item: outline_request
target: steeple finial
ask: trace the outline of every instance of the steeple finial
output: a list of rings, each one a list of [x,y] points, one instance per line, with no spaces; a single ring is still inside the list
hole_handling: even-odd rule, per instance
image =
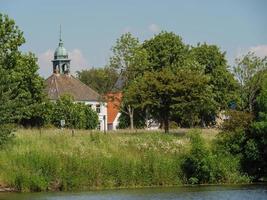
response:
[[[60,36],[59,34],[60,38],[59,36],[60,41],[62,41],[62,38],[61,35],[62,37],[61,33],[62,35],[61,30],[61,23],[60,25]]]
[[[60,23],[60,27],[59,38],[59,46],[63,46],[62,35],[61,25]]]

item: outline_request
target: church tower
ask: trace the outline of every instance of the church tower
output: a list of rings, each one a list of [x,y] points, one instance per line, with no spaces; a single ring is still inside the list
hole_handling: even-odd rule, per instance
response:
[[[60,33],[59,44],[57,48],[54,53],[54,59],[52,60],[53,66],[53,73],[58,74],[69,74],[70,72],[70,59],[68,59],[68,55],[67,51],[63,46],[63,42],[61,36],[61,26],[60,28]]]

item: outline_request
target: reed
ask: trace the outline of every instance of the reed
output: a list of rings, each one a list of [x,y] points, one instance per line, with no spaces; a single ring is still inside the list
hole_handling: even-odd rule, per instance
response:
[[[109,132],[105,134],[100,132],[95,131],[75,130],[74,133],[70,130],[46,129],[42,130],[32,129],[19,129],[16,133],[14,141],[0,151],[0,184],[7,185],[19,191],[66,191],[96,189],[111,188],[162,186],[182,185],[184,177],[180,167],[183,156],[188,152],[190,147],[186,132],[174,132],[171,134],[165,134],[160,131],[145,131],[137,130],[132,132],[128,131]]]

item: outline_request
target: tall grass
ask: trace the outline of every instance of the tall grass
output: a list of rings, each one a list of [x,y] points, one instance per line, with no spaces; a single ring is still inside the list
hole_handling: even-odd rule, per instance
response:
[[[179,185],[183,183],[184,177],[180,167],[184,155],[189,152],[190,147],[188,138],[180,134],[173,134],[167,135],[160,132],[146,132],[138,131],[132,132],[113,132],[106,134],[97,132],[83,131],[75,131],[74,136],[70,130],[29,130],[21,129],[16,134],[14,141],[4,149],[0,151],[0,183],[7,185],[19,191],[29,191],[82,190],[121,187],[169,186],[170,185]]]

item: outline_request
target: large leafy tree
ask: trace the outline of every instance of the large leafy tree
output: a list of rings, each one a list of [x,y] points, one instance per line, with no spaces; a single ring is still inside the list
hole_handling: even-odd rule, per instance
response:
[[[153,38],[149,40],[144,42],[143,46],[146,50],[148,52],[149,68],[154,71],[160,71],[166,68],[168,68],[175,73],[177,72],[177,69],[181,69],[186,70],[187,66],[189,71],[192,69],[192,66],[199,69],[201,68],[202,63],[195,61],[198,61],[197,57],[193,55],[190,51],[189,46],[183,43],[182,38],[171,32],[162,32]],[[180,109],[172,109],[173,111],[171,114],[173,120],[178,121],[182,125],[187,126],[191,126],[195,124],[199,119],[199,112],[198,116],[190,114],[192,110],[196,113],[197,108],[193,109],[186,109],[185,105],[184,110]],[[206,97],[212,101],[206,103],[202,108],[198,110],[201,114],[201,120],[204,124],[206,116],[211,116],[215,109],[215,105],[213,99],[209,97],[210,92]],[[188,105],[189,101],[185,101],[185,104]],[[162,77],[166,78],[163,73]],[[204,73],[206,70],[204,67]],[[201,70],[203,74],[203,69],[201,69]],[[185,81],[184,84],[188,84]],[[209,78],[209,83],[211,80]],[[181,109],[181,103],[180,106]]]
[[[22,44],[25,41],[22,37],[22,32],[18,30],[18,28],[14,26],[14,21],[10,20],[7,16],[0,15],[0,72],[1,76],[0,77],[0,147],[10,139],[11,133],[11,128],[5,124],[13,123],[17,118],[18,120],[19,113],[16,108],[18,107],[19,102],[16,95],[12,92],[16,89],[17,85],[15,82],[11,81],[10,76],[8,69],[14,61],[12,58],[16,57],[17,46]]]
[[[120,74],[121,88],[121,92],[123,92],[123,96],[129,85],[135,78],[143,73],[147,68],[148,64],[146,51],[143,49],[137,38],[133,37],[130,33],[125,33],[117,40],[115,45],[112,48],[113,55],[110,59],[110,67],[117,70]],[[122,112],[126,113],[130,119],[130,128],[133,129],[134,127],[134,117],[135,107],[133,103],[125,98],[123,98],[120,107]]]
[[[7,15],[0,14],[0,68],[3,74],[6,74],[8,82],[6,83],[8,88],[9,86],[12,94],[9,99],[9,101],[16,99],[16,111],[13,110],[12,115],[13,121],[20,122],[25,124],[34,118],[34,108],[39,105],[42,101],[43,97],[43,79],[37,74],[38,66],[36,57],[32,53],[24,54],[18,49],[25,41],[23,34],[15,24],[14,20],[10,19]],[[17,87],[12,87],[10,86],[15,84]]]
[[[260,88],[262,83],[264,72],[266,72],[267,70],[267,57],[263,58],[258,57],[254,54],[250,52],[249,53],[242,57],[237,59],[236,62],[236,66],[234,67],[234,71],[235,75],[238,80],[240,85],[241,103],[241,108],[250,112],[253,112],[254,110],[255,105],[257,96],[260,90]]]
[[[108,67],[103,67],[105,68],[92,68],[88,70],[84,70],[77,72],[79,80],[81,81],[95,90],[99,93],[102,94],[106,94],[112,90],[112,88],[117,80],[118,78],[118,74],[116,70],[112,68]]]
[[[157,35],[153,38],[144,42],[143,47],[147,52],[148,56],[149,64],[149,69],[152,70],[161,70],[162,68],[169,67],[174,68],[181,67],[183,66],[185,61],[188,56],[189,47],[182,42],[182,38],[171,32],[161,32],[161,33]]]
[[[212,88],[213,93],[216,104],[216,109],[209,113],[203,113],[203,118],[207,121],[211,120],[211,117],[216,115],[216,112],[223,110],[228,108],[231,103],[237,104],[239,100],[238,95],[238,86],[237,82],[234,78],[233,74],[229,70],[227,65],[227,61],[225,57],[225,52],[221,52],[218,46],[214,45],[209,45],[205,43],[203,44],[199,44],[195,47],[192,47],[190,51],[191,56],[195,58],[197,62],[203,66],[205,70],[205,74],[209,75],[210,79],[209,83]]]
[[[17,108],[18,102],[16,98],[12,93],[12,91],[16,86],[15,84],[11,83],[8,75],[4,69],[0,68],[0,75],[1,73],[0,80],[0,149],[11,137],[11,131],[12,131],[11,127],[6,124],[8,124],[14,122],[14,121],[17,117],[16,106]]]
[[[187,61],[183,67],[177,68],[175,70],[170,67],[166,67],[159,71],[145,72],[144,75],[139,77],[132,82],[124,98],[131,100],[133,105],[140,106],[144,109],[148,109],[154,118],[157,119],[163,123],[165,132],[169,132],[169,121],[172,114],[181,117],[186,117],[187,123],[191,123],[188,125],[195,125],[199,120],[199,113],[209,105],[212,100],[212,96],[210,88],[208,85],[209,77],[204,74],[199,64]]]
[[[239,125],[230,129],[226,132],[220,135],[222,140],[219,140],[220,144],[224,147],[224,149],[235,155],[239,156],[241,160],[241,165],[243,170],[256,180],[258,180],[267,176],[267,164],[266,160],[267,152],[267,73],[263,71],[262,81],[258,88],[260,88],[256,98],[256,106],[257,108],[255,112],[256,116],[255,120],[251,124],[251,119],[249,119],[249,124],[242,122],[247,119],[243,116],[243,121],[240,123],[246,125],[242,127]],[[230,120],[234,121],[235,119]]]
[[[252,125],[251,129],[247,131],[247,138],[246,143],[244,147],[244,152],[243,165],[244,169],[256,178],[267,177],[267,163],[266,159],[267,155],[267,72],[264,72],[262,76],[262,81],[260,87],[260,91],[256,98],[256,103],[257,107],[256,118],[255,122]]]

